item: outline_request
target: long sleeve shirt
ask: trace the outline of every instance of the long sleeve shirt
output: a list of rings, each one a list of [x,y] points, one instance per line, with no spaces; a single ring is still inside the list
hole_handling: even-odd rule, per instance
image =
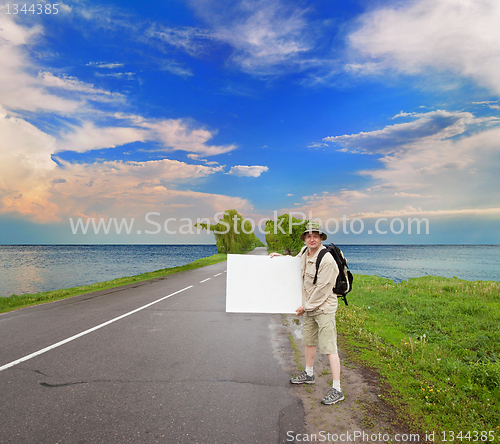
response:
[[[301,269],[303,286],[302,289],[302,305],[305,311],[305,315],[312,316],[322,313],[335,313],[337,309],[338,303],[337,297],[333,292],[337,277],[339,273],[338,267],[332,255],[328,253],[324,255],[319,266],[316,284],[313,284],[314,278],[316,271],[316,261],[320,250],[326,248],[322,245],[313,256],[309,256],[306,248],[301,255]]]

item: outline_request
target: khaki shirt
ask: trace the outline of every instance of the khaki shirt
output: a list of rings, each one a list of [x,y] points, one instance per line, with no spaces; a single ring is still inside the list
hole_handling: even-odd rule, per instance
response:
[[[322,313],[335,313],[337,309],[338,303],[337,296],[332,292],[339,272],[338,267],[332,255],[327,253],[322,259],[319,267],[317,280],[315,286],[313,283],[316,270],[316,261],[320,250],[326,247],[322,245],[313,256],[308,256],[306,248],[303,254],[298,253],[301,258],[301,272],[303,285],[302,292],[302,305],[305,311],[305,315],[312,316]]]

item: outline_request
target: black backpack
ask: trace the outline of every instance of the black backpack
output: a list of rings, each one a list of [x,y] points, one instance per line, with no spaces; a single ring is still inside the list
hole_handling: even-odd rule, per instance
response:
[[[316,284],[319,267],[321,261],[325,254],[330,253],[336,261],[339,271],[339,272],[333,292],[344,300],[345,305],[348,305],[346,294],[351,291],[352,287],[353,277],[350,271],[342,251],[335,244],[331,244],[324,247],[327,247],[319,251],[316,263],[316,271],[313,284]],[[302,251],[303,254],[307,248],[306,246]]]

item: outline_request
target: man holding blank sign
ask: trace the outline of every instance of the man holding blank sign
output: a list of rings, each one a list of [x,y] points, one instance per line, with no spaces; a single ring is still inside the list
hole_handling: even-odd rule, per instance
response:
[[[306,370],[298,376],[291,379],[292,384],[314,384],[315,380],[313,369],[317,346],[319,346],[320,352],[328,356],[330,366],[333,379],[333,386],[321,402],[328,405],[344,400],[344,396],[340,384],[340,361],[337,349],[337,339],[335,317],[338,304],[337,296],[332,292],[339,272],[337,264],[331,254],[326,254],[321,261],[318,270],[316,284],[314,280],[316,272],[316,261],[320,250],[325,248],[320,241],[328,238],[317,223],[311,222],[306,227],[300,238],[305,242],[306,246],[298,255],[301,259],[302,293],[302,305],[296,311],[297,316],[303,316],[302,342],[305,346]],[[278,253],[271,253],[270,257],[282,256]]]

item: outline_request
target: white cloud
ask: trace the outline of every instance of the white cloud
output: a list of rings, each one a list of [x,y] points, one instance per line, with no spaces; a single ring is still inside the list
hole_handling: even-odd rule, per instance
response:
[[[366,189],[346,189],[336,193],[326,192],[306,196],[289,211],[302,211],[306,216],[310,210],[314,217],[323,219],[336,218],[340,220],[343,216],[364,218],[413,216],[432,217],[497,217],[500,212],[500,178],[498,174],[500,167],[500,130],[498,118],[477,118],[471,113],[439,110],[420,114],[400,112],[397,117],[411,120],[405,123],[387,126],[379,130],[348,135],[326,137],[326,141],[341,147],[341,150],[361,154],[376,154],[379,164],[358,173],[368,179]]]
[[[21,118],[10,116],[4,109],[0,108],[0,200],[0,214],[15,214],[39,222],[53,222],[69,217],[106,217],[110,215],[132,216],[141,211],[169,211],[170,205],[179,209],[183,206],[201,208],[209,215],[239,205],[249,210],[252,206],[244,199],[233,197],[174,189],[186,181],[192,182],[222,171],[223,166],[190,165],[183,162],[167,159],[144,162],[107,161],[89,164],[72,164],[59,159],[60,166],[51,158],[56,150],[56,138],[44,133]]]
[[[383,129],[370,132],[362,132],[357,134],[327,137],[323,140],[341,145],[344,151],[360,152],[369,154],[382,153],[386,154],[404,150],[415,149],[415,145],[424,142],[441,141],[462,134],[468,127],[490,122],[499,122],[500,118],[493,117],[489,118],[477,118],[470,112],[450,112],[441,110],[418,114],[414,113],[405,115],[415,119],[415,121],[387,126]],[[401,112],[398,117],[404,116]]]
[[[5,108],[10,110],[45,111],[62,112],[60,113],[74,112],[82,103],[81,99],[64,98],[47,92],[43,86],[43,82],[33,73],[39,70],[31,60],[27,48],[43,34],[42,28],[38,26],[29,28],[19,25],[6,15],[0,12],[0,58],[1,62],[0,67],[0,104]]]
[[[102,69],[111,69],[120,68],[124,66],[124,64],[122,63],[117,62],[113,63],[99,62],[90,62],[86,64],[88,65],[86,66],[91,66]]]
[[[385,72],[401,72],[411,74],[427,74],[429,69],[457,74],[500,93],[500,79],[498,75],[500,68],[500,54],[499,50],[500,32],[500,3],[496,0],[468,1],[444,0],[419,0],[399,3],[395,6],[386,6],[364,14],[359,18],[359,28],[349,36],[350,45],[360,52],[367,60],[357,65],[357,70],[372,74],[378,70]]]
[[[340,218],[345,214],[350,214],[356,206],[357,202],[366,200],[369,196],[361,191],[344,189],[336,193],[327,192],[325,191],[319,194],[307,195],[302,197],[303,202],[297,203],[295,208],[291,211],[302,211],[308,217],[310,211],[314,218],[320,218],[325,220],[336,217]]]
[[[63,167],[54,172],[53,177],[60,180],[64,179],[62,183],[53,183],[50,189],[50,199],[55,201],[60,209],[61,214],[90,217],[108,215],[114,211],[120,214],[132,215],[146,208],[150,211],[165,210],[172,204],[179,209],[181,204],[191,206],[188,202],[193,196],[197,196],[195,200],[202,200],[203,193],[175,190],[175,184],[186,180],[193,181],[221,171],[221,167],[214,168],[201,165],[191,165],[174,160],[164,159],[155,161],[138,162],[107,161],[102,163],[84,164],[71,164],[63,161]]]
[[[173,60],[162,60],[160,63],[160,69],[182,77],[191,77],[194,75],[191,69],[180,63]]]
[[[315,148],[317,149],[324,148],[328,147],[328,144],[324,143],[313,142],[308,145],[308,148]]]
[[[120,72],[102,73],[98,72],[94,75],[96,75],[96,77],[112,77],[116,78],[121,79],[133,80],[136,74],[137,73],[131,72]]]
[[[500,110],[500,105],[496,104],[500,101],[497,100],[495,101],[490,101],[476,102],[472,102],[473,104],[478,105],[483,105],[490,108],[491,109]]]
[[[308,40],[308,23],[304,16],[306,11],[296,8],[289,8],[283,3],[275,1],[264,0],[252,3],[244,2],[240,5],[245,14],[243,19],[228,22],[220,26],[214,19],[216,37],[221,41],[229,44],[235,49],[231,59],[245,71],[258,72],[265,74],[280,69],[285,65],[295,62],[313,47]]]
[[[393,194],[396,197],[406,197],[404,198],[411,197],[433,197],[431,196],[424,196],[420,194],[414,193],[401,192],[397,192]]]
[[[211,30],[191,27],[180,28],[162,27],[155,25],[146,30],[146,36],[155,38],[166,44],[182,50],[188,54],[196,56],[206,52],[209,46],[211,46],[215,38]]]
[[[33,63],[25,46],[31,44],[33,39],[42,33],[43,29],[39,27],[27,28],[19,25],[4,15],[0,15],[0,57],[3,61],[0,67],[0,105],[9,110],[32,111],[40,112],[51,111],[76,119],[79,123],[71,125],[72,130],[62,133],[56,147],[58,151],[69,150],[80,152],[101,148],[110,148],[133,142],[152,141],[160,145],[161,149],[169,151],[178,150],[209,156],[228,152],[235,149],[235,145],[218,146],[207,143],[216,135],[217,131],[205,129],[187,119],[145,119],[140,116],[114,115],[96,109],[93,102],[108,102],[115,105],[124,106],[125,97],[120,94],[110,92],[70,76],[56,75],[46,69],[40,70]],[[127,120],[131,125],[96,125],[94,121],[88,120],[90,115],[99,116],[100,120],[109,121],[110,117],[121,120]],[[110,64],[94,62],[95,67],[113,68],[120,67],[119,63]]]
[[[380,130],[350,135],[328,137],[324,139],[341,146],[343,150],[359,153],[380,155],[380,166],[358,172],[370,179],[373,185],[354,198],[328,194],[309,196],[305,201],[321,213],[344,211],[346,215],[364,217],[412,214],[448,215],[473,214],[496,214],[494,209],[500,207],[498,191],[500,187],[499,169],[500,131],[497,118],[477,118],[470,112],[448,112],[440,110],[421,114],[406,115],[412,122],[387,126]],[[402,118],[407,113],[399,113]]]
[[[0,38],[4,44],[15,46],[25,45],[44,32],[42,26],[25,27],[20,25],[10,18],[6,13],[6,6],[0,6]],[[3,62],[9,62],[7,59]]]
[[[54,151],[55,145],[55,138],[44,133],[23,119],[11,116],[0,106],[0,165],[0,210],[1,214],[10,213],[17,213],[31,217],[39,217],[43,220],[45,216],[49,217],[57,210],[56,206],[47,200],[47,187],[53,173],[57,166],[51,159],[51,155]]]
[[[268,167],[266,166],[252,165],[254,166],[239,165],[231,167],[230,171],[226,174],[229,174],[238,176],[253,177],[258,177],[264,172],[268,172]]]
[[[365,218],[379,218],[383,217],[388,218],[393,218],[409,216],[443,217],[470,216],[496,216],[500,215],[500,207],[494,208],[476,209],[478,208],[467,209],[445,210],[423,210],[420,208],[416,209],[410,206],[408,206],[400,210],[393,210],[374,212],[362,212],[351,215],[352,217]]]
[[[148,130],[154,137],[167,150],[180,150],[207,156],[215,155],[225,153],[237,149],[236,145],[227,145],[221,146],[209,145],[206,143],[218,133],[202,128],[197,128],[187,120],[179,119],[164,119],[166,120],[148,121],[145,120],[138,125]]]
[[[138,128],[124,127],[105,127],[101,128],[97,127],[91,122],[85,122],[80,126],[75,127],[73,131],[65,133],[58,141],[57,146],[57,152],[69,150],[79,152],[84,152],[97,149],[106,148],[112,148],[134,142],[143,142],[147,140],[148,136],[147,132]]]
[[[123,99],[122,95],[118,93],[112,93],[108,91],[96,88],[91,84],[80,81],[74,77],[59,77],[49,72],[40,71],[38,74],[38,78],[41,82],[41,86],[47,88],[52,88],[62,90],[71,91],[79,93],[88,94],[89,99],[101,101],[105,100],[106,101],[118,99]]]
[[[174,217],[212,216],[216,212],[231,208],[252,209],[250,203],[244,199],[216,194],[189,191],[186,186],[204,179],[210,175],[222,172],[224,167],[210,161],[203,165],[193,165],[168,159],[144,162],[107,161],[92,163],[72,164],[60,159],[55,161],[54,154],[66,150],[81,152],[119,146],[134,142],[153,142],[162,151],[182,150],[193,154],[209,156],[235,150],[235,145],[216,146],[207,143],[218,133],[188,119],[148,119],[138,115],[114,112],[113,109],[127,109],[126,97],[60,73],[55,74],[50,68],[37,66],[34,56],[36,39],[43,36],[43,27],[22,27],[10,18],[0,13],[0,135],[0,215],[13,215],[38,222],[51,222],[63,220],[68,217],[116,217],[137,216],[136,212],[161,211]],[[50,115],[51,135],[36,126],[36,120]],[[99,64],[100,69],[116,69],[120,64]],[[29,112],[31,124],[22,116]],[[53,121],[66,122],[58,127]],[[89,11],[89,20],[96,10]],[[107,102],[105,107],[97,105]]]
[[[236,145],[225,145],[221,146],[211,145],[206,143],[216,135],[216,131],[212,131],[194,126],[192,122],[181,119],[145,119],[139,116],[130,116],[115,114],[114,117],[129,124],[129,126],[116,126],[96,127],[93,122],[85,121],[77,126],[73,126],[72,130],[62,134],[57,144],[57,152],[69,150],[79,152],[84,152],[97,149],[112,148],[135,142],[154,142],[159,146],[155,148],[147,148],[159,151],[173,151],[177,150],[189,152],[189,157],[194,159],[201,155],[210,156],[221,154],[237,149]]]
[[[227,62],[237,66],[243,71],[258,75],[272,75],[286,73],[292,66],[294,70],[302,71],[317,63],[314,59],[304,60],[304,56],[313,49],[314,45],[310,24],[306,18],[307,11],[278,0],[261,0],[254,2],[241,1],[226,9],[215,2],[201,1],[191,2],[193,9],[207,22],[208,28],[192,27],[176,28],[154,25],[147,30],[146,37],[156,39],[169,46],[181,50],[194,57],[204,57],[208,54],[215,53],[215,49],[225,44],[233,50]]]

